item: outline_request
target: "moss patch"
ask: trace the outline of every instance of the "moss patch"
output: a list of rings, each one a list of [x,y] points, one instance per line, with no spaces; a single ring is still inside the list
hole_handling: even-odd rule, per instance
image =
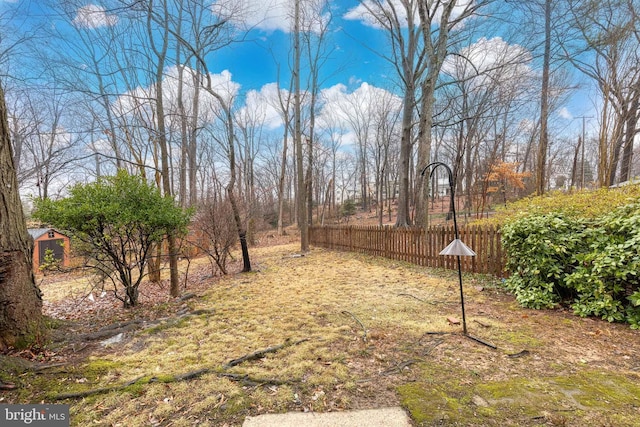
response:
[[[618,374],[593,371],[584,371],[570,376],[539,378],[527,378],[519,377],[501,381],[484,381],[472,382],[463,374],[455,378],[441,374],[434,376],[439,370],[432,366],[422,371],[423,380],[399,386],[398,391],[403,405],[419,425],[495,425],[565,425],[567,415],[582,420],[597,420],[600,425],[636,426],[640,399],[640,384],[634,379]]]
[[[556,386],[566,395],[570,396],[575,401],[577,405],[586,409],[601,409],[606,410],[611,408],[624,406],[636,408],[640,408],[640,377],[636,374],[633,379],[618,374],[614,374],[595,371],[587,371],[578,376],[566,377],[559,377],[552,379],[551,383]]]

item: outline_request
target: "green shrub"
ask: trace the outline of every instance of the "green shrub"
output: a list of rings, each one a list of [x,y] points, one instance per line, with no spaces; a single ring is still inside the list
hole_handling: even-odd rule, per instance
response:
[[[138,288],[146,274],[145,268],[151,256],[152,249],[163,240],[164,236],[170,234],[179,235],[185,232],[191,213],[180,208],[171,196],[164,196],[156,186],[141,176],[131,175],[125,170],[119,170],[115,176],[100,177],[96,182],[74,185],[69,190],[69,196],[60,200],[35,199],[33,217],[70,233],[74,240],[75,250],[86,257],[86,265],[94,269],[102,279],[111,281],[116,289],[116,297],[123,301],[125,308],[137,305],[139,293]]]
[[[505,225],[502,229],[502,242],[507,255],[506,268],[511,274],[505,282],[506,288],[515,295],[518,302],[525,307],[538,309],[554,307],[570,293],[564,282],[566,275],[572,271],[575,252],[583,250],[584,221],[558,213],[552,213],[545,215],[531,215]]]
[[[55,254],[53,250],[48,247],[45,251],[44,259],[39,266],[39,270],[46,274],[51,271],[57,271],[61,270],[62,260],[55,257]]]
[[[346,199],[343,203],[340,210],[342,216],[346,218],[348,223],[348,221],[350,216],[354,215],[356,211],[356,206],[355,201],[351,199]]]
[[[534,213],[527,216],[523,215],[503,227],[503,243],[507,256],[507,269],[511,275],[505,282],[506,288],[515,295],[521,305],[531,308],[551,308],[562,302],[570,304],[575,313],[581,316],[597,316],[609,321],[626,321],[635,329],[640,329],[640,197],[596,218],[586,218],[579,215],[557,212],[545,214]]]
[[[576,267],[574,272],[566,277],[566,284],[575,289],[578,296],[572,307],[577,315],[584,316],[598,316],[609,321],[627,321],[635,329],[640,328],[640,201],[621,207],[595,221],[587,239],[590,251],[576,256]]]

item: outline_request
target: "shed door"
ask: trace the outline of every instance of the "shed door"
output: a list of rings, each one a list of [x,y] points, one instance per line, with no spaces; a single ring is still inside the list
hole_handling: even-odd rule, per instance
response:
[[[42,265],[45,260],[47,250],[51,250],[55,259],[62,261],[64,257],[63,239],[56,239],[54,240],[45,240],[39,242],[39,261],[38,265]]]

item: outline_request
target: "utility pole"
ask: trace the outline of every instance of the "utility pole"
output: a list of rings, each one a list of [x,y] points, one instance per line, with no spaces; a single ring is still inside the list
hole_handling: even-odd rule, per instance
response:
[[[581,170],[580,189],[584,189],[585,171],[585,147],[586,143],[585,134],[585,119],[594,117],[590,116],[579,116],[575,119],[582,119],[582,133],[581,156]]]

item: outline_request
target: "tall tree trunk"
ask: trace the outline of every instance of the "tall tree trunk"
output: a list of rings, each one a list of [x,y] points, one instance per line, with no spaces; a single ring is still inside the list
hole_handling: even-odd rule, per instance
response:
[[[29,343],[28,339],[38,334],[41,323],[42,300],[40,291],[35,283],[32,267],[32,257],[33,241],[28,235],[20,198],[7,118],[7,112],[3,90],[0,86],[0,198],[2,202],[0,206],[0,352],[8,347]]]
[[[233,128],[233,118],[231,112],[225,108],[228,122],[227,124],[229,133],[229,150],[230,172],[230,179],[226,188],[226,192],[231,204],[234,220],[239,237],[243,259],[243,272],[251,272],[251,266],[246,235],[246,231],[243,226],[235,195],[236,167]]]
[[[199,112],[200,80],[200,71],[199,66],[193,74],[193,87],[194,92],[192,104],[191,121],[189,132],[188,151],[188,174],[189,196],[189,206],[194,207],[197,202],[197,171],[198,167],[197,154],[197,148],[198,122]]]
[[[536,176],[536,186],[537,194],[541,195],[544,194],[546,187],[546,169],[548,145],[548,126],[549,104],[548,98],[549,96],[550,70],[551,44],[551,14],[552,0],[545,0],[545,35],[543,61],[543,69],[541,95],[540,137],[538,153]]]
[[[602,97],[603,103],[601,110],[601,123],[600,132],[598,138],[598,176],[597,183],[598,187],[603,187],[608,186],[609,166],[609,153],[607,137],[609,127],[608,116],[609,102],[608,97],[606,94],[607,87],[605,85],[602,89],[603,93]]]
[[[298,211],[297,213],[298,223],[301,235],[301,251],[309,251],[308,221],[306,207],[306,189],[303,168],[303,159],[304,155],[302,147],[301,110],[300,75],[300,58],[301,54],[300,41],[300,0],[295,0],[294,33],[294,136],[296,151],[297,179],[297,203]]]
[[[160,150],[162,183],[163,193],[167,196],[172,195],[171,176],[169,170],[169,154],[167,138],[163,97],[163,74],[168,48],[169,31],[168,27],[169,11],[165,0],[162,4],[164,20],[162,24],[163,37],[160,49],[154,48],[158,60],[155,77],[156,97],[155,102],[157,118],[157,127],[158,141]],[[172,232],[167,236],[170,277],[170,294],[173,298],[179,295],[178,258],[176,237]],[[151,18],[153,14],[153,7],[154,3],[149,1],[148,22],[149,33],[151,34]]]
[[[235,155],[235,143],[236,139],[235,134],[234,116],[232,110],[233,100],[226,101],[220,94],[213,89],[212,84],[211,77],[202,58],[197,58],[203,67],[204,77],[206,80],[205,90],[217,100],[224,113],[225,118],[227,145],[229,160],[230,178],[226,188],[226,194],[229,199],[236,228],[239,238],[243,260],[243,268],[242,272],[251,272],[251,267],[250,258],[247,241],[247,234],[242,221],[235,193],[235,186],[237,178],[237,171]]]
[[[426,76],[421,85],[422,89],[421,113],[419,126],[418,153],[416,177],[416,214],[415,221],[417,225],[428,226],[427,204],[429,192],[428,180],[419,175],[425,167],[429,164],[431,155],[433,115],[433,108],[435,100],[435,92],[437,79],[447,54],[447,48],[449,40],[449,33],[450,17],[457,2],[449,2],[443,5],[439,24],[440,28],[435,43],[432,39],[432,17],[429,12],[430,6],[428,2],[420,2],[418,8],[421,24],[422,37],[424,41],[428,67]]]
[[[408,87],[404,96],[404,100],[402,120],[402,132],[400,144],[399,173],[398,172],[399,182],[398,206],[395,227],[405,227],[411,225],[410,217],[409,204],[410,193],[409,188],[409,178],[410,160],[412,149],[412,128],[414,105],[415,104],[413,92]]]
[[[284,191],[286,174],[288,141],[289,131],[288,114],[286,120],[285,120],[283,144],[283,150],[281,160],[281,167],[278,185],[278,235],[283,236],[285,235],[284,226],[284,202],[285,196]]]
[[[621,172],[620,181],[623,182],[630,180],[632,178],[631,174],[634,142],[636,136],[638,132],[637,128],[638,118],[638,111],[640,107],[640,82],[639,82],[633,96],[626,120],[625,135],[625,140],[623,150],[623,155],[621,165]]]

